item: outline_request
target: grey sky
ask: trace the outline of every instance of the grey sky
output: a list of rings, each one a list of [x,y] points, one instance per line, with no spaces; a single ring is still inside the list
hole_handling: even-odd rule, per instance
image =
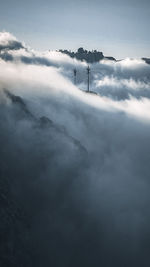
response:
[[[141,1],[137,0],[104,0],[95,0],[91,1],[85,0],[69,0],[57,0],[53,1],[49,0],[28,0],[24,1],[18,0],[2,0],[0,11],[1,30],[5,30],[10,32],[17,36],[17,38],[25,42],[32,47],[39,50],[65,48],[74,50],[81,46],[87,49],[98,49],[104,52],[105,55],[111,55],[120,58],[129,56],[132,57],[150,57],[150,37],[149,33],[150,17],[150,1],[146,0]]]

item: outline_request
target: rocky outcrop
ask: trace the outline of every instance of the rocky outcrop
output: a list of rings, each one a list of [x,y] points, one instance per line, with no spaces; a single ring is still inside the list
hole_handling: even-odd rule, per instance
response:
[[[82,47],[78,49],[77,52],[74,52],[66,50],[59,50],[60,52],[68,55],[73,58],[75,58],[82,61],[86,61],[88,63],[93,63],[98,62],[103,59],[113,60],[115,61],[117,60],[113,57],[105,57],[102,52],[100,52],[96,50],[89,51],[85,50]]]

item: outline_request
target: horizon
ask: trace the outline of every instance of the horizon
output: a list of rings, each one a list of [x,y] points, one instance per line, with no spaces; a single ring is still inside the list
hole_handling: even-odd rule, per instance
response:
[[[150,48],[150,38],[147,29],[148,24],[149,26],[150,4],[148,0],[141,1],[129,0],[125,2],[117,0],[113,1],[95,0],[91,3],[86,0],[78,0],[75,2],[71,0],[62,0],[61,2],[57,0],[53,3],[47,0],[42,1],[40,0],[37,1],[33,0],[24,2],[17,0],[13,1],[13,3],[7,0],[1,4],[0,17],[1,15],[1,31],[5,30],[16,36],[19,40],[23,41],[33,48],[40,51],[66,49],[77,50],[78,47],[84,47],[84,49],[89,50],[95,49],[102,52],[107,56],[113,56],[118,59],[129,57],[137,58],[146,57],[150,57],[149,46]]]

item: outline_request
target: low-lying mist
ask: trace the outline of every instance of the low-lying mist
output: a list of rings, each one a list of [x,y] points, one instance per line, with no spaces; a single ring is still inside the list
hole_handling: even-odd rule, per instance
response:
[[[87,93],[87,63],[78,61],[56,51],[49,51],[42,53],[33,50],[22,43],[9,33],[3,32],[0,36],[0,166],[0,197],[1,201],[0,246],[0,260],[1,266],[34,266],[38,267],[61,266],[97,266],[108,267],[132,266],[148,267],[150,263],[149,249],[150,245],[150,154],[150,143],[149,139],[150,127],[150,66],[140,59],[127,59],[117,62],[106,60],[90,65],[90,90],[98,94]],[[73,71],[75,67],[77,71],[77,84],[74,84]]]

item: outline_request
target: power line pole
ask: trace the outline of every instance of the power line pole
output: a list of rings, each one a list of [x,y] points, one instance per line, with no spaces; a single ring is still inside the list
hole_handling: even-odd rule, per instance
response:
[[[87,72],[88,78],[87,83],[88,81],[87,86],[87,90],[89,93],[89,85],[90,79],[89,81],[90,71],[90,67],[88,65]]]
[[[76,77],[77,71],[78,70],[74,69],[74,83],[76,86]]]

